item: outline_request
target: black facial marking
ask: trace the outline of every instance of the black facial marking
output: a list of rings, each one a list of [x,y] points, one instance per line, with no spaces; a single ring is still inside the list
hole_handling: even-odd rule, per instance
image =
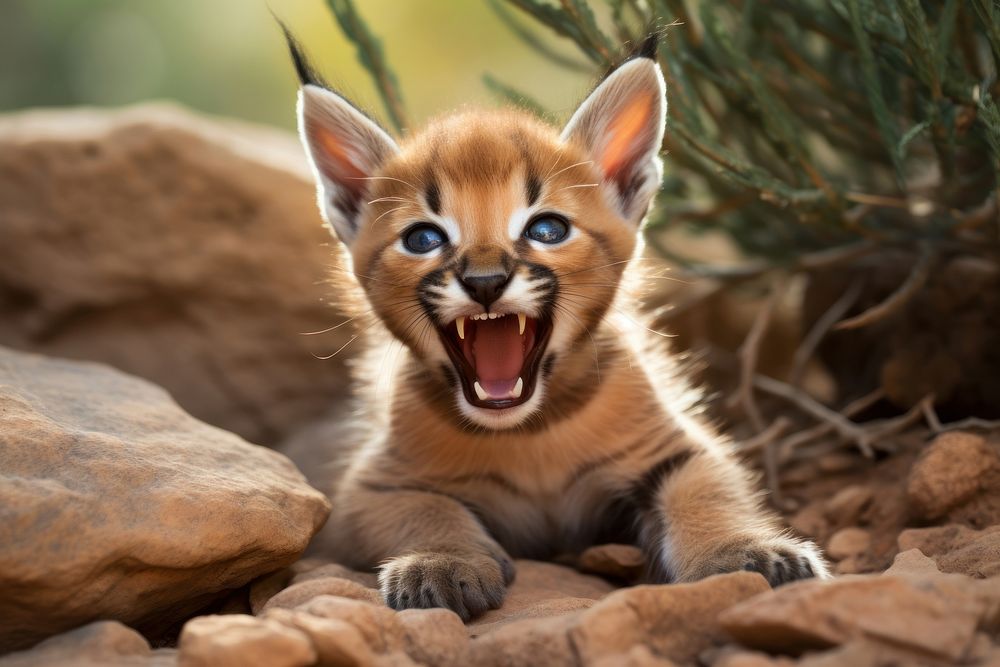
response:
[[[421,279],[417,289],[418,299],[426,314],[430,319],[435,320],[435,309],[431,299],[430,287],[443,287],[445,284],[445,269],[438,269],[427,274]]]
[[[426,196],[426,202],[430,211],[436,215],[440,214],[441,201],[440,200],[440,191],[436,181],[431,178],[427,187]]]
[[[446,383],[450,389],[454,389],[457,385],[459,381],[452,367],[448,364],[441,364],[441,368],[445,377]]]
[[[556,303],[556,299],[559,287],[559,282],[554,272],[549,268],[539,264],[529,263],[525,263],[532,281],[542,281],[541,285],[535,287],[532,293],[538,297],[546,314],[551,317],[553,311]]]
[[[529,173],[526,179],[526,193],[528,206],[534,205],[539,199],[541,192],[541,184],[537,176],[533,173]]]

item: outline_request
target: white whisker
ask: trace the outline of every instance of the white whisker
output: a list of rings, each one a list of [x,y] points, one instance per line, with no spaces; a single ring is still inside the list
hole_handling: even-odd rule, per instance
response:
[[[316,359],[321,360],[328,360],[334,357],[338,354],[355,340],[359,337],[360,334],[355,334],[343,345],[330,355],[325,355],[321,356],[313,355]]]
[[[387,211],[382,214],[375,219],[372,223],[373,225],[379,221],[385,216],[397,211],[407,208],[411,204],[406,204],[406,205],[394,208]]]
[[[579,184],[567,186],[560,188],[553,192],[558,192],[567,189],[581,188],[598,187],[601,183],[592,183],[588,184]]]
[[[560,174],[573,168],[584,165],[593,163],[593,160],[586,160],[568,166],[563,168],[556,172],[546,176],[543,182],[543,186]]]
[[[381,202],[400,202],[409,203],[412,201],[406,198],[398,197],[386,196],[369,201],[367,204],[370,205]]]
[[[398,182],[407,186],[411,188],[415,191],[419,192],[419,188],[408,182],[397,178],[384,176],[370,176],[368,177],[346,177],[352,180],[388,180]]]

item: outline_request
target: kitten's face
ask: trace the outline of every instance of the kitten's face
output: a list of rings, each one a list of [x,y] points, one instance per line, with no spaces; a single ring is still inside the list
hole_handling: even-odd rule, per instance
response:
[[[304,137],[320,183],[320,203],[328,220],[349,247],[354,271],[378,317],[450,390],[461,414],[474,424],[493,429],[513,428],[545,406],[546,385],[560,361],[573,347],[590,343],[587,337],[610,307],[622,273],[636,246],[638,225],[660,180],[656,152],[662,132],[662,80],[652,60],[633,61],[611,76],[576,114],[563,135],[520,112],[477,112],[447,117],[398,146],[342,109],[317,106],[343,100],[319,89],[304,87],[301,108]],[[346,113],[353,135],[343,133],[341,113]],[[597,95],[618,76],[609,97]],[[316,107],[323,112],[310,115],[310,103]]]
[[[575,146],[560,142],[557,134],[520,113],[453,116],[405,144],[372,180],[371,198],[351,249],[355,271],[376,311],[390,329],[449,384],[462,414],[479,425],[500,428],[518,424],[534,411],[543,408],[547,376],[568,348],[581,342],[604,315],[624,267],[636,244],[635,227],[622,219],[605,196],[593,160]]]

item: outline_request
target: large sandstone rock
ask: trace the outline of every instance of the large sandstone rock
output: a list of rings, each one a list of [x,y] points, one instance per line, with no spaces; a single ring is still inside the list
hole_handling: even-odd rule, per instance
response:
[[[0,651],[27,646],[47,636],[95,619],[118,619],[151,635],[260,575],[287,565],[300,554],[328,514],[329,504],[283,456],[202,423],[182,411],[161,388],[96,364],[51,359],[0,349],[0,620]]]
[[[979,632],[996,632],[1000,623],[1000,579],[977,581],[961,575],[940,573],[929,559],[914,550],[900,555],[897,563],[885,575],[850,576],[828,581],[808,580],[791,584],[728,609],[720,617],[721,624],[733,637],[746,646],[775,653],[796,654],[860,642],[872,642],[949,664],[959,661],[975,646]]]
[[[350,339],[349,326],[311,337],[301,334],[330,328],[344,319],[321,300],[333,295],[324,283],[335,263],[331,236],[320,224],[311,180],[298,142],[288,133],[207,119],[161,104],[116,111],[33,111],[0,117],[0,345],[62,357],[101,361],[164,386],[191,414],[262,444],[272,444],[305,420],[320,415],[345,390],[344,353],[324,362],[313,357],[331,354]]]

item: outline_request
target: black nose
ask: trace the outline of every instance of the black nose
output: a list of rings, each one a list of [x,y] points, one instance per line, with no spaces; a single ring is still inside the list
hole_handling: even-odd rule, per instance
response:
[[[502,295],[509,280],[509,274],[494,274],[485,276],[461,276],[460,281],[462,286],[471,298],[483,305],[486,309]]]

